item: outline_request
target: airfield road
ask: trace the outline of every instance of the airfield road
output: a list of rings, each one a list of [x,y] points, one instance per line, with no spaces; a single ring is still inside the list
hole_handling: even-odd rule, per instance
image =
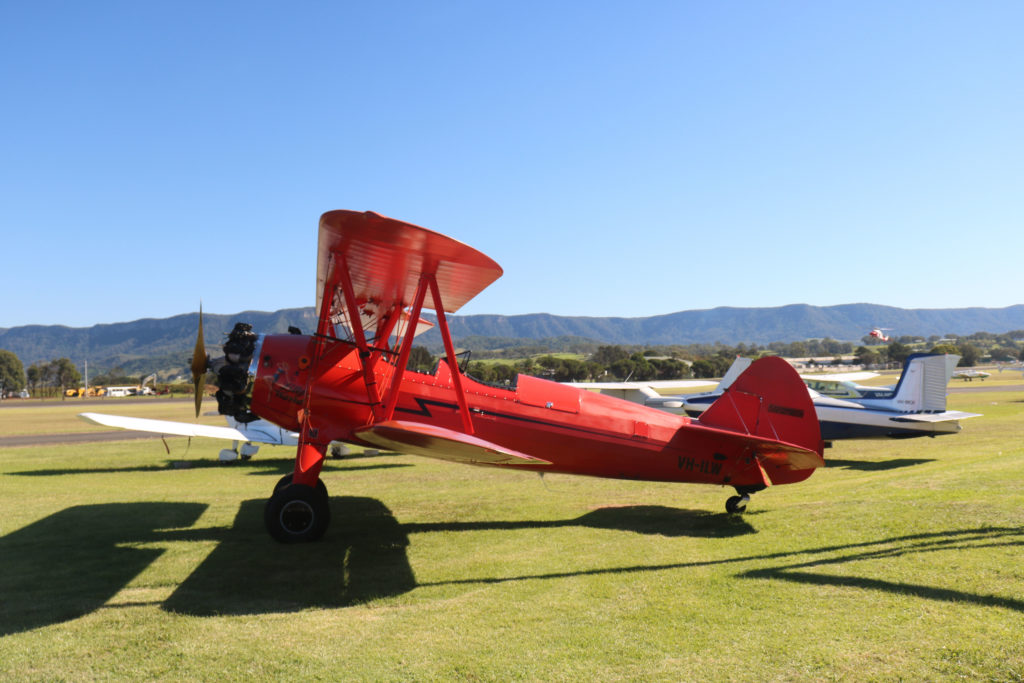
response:
[[[151,439],[159,439],[164,435],[139,431],[113,429],[96,425],[88,425],[78,417],[79,412],[94,411],[138,417],[194,422],[193,398],[151,397],[126,397],[128,398],[17,399],[0,401],[0,449],[11,448]],[[205,412],[198,422],[223,425],[223,418],[210,412]]]
[[[20,407],[42,407],[71,406],[75,405],[86,406],[106,405],[106,406],[144,403],[148,404],[193,402],[191,396],[184,398],[163,396],[165,397],[133,397],[115,398],[93,397],[87,398],[9,399],[0,400],[0,409]]]
[[[160,439],[161,435],[152,433],[124,430],[105,432],[91,432],[23,435],[13,436],[0,436],[0,449],[33,446],[38,446],[59,444],[109,442],[142,439]]]
[[[948,388],[949,393],[958,393],[982,391],[997,392],[1024,392],[1024,385],[1010,385],[979,382],[966,382],[967,386],[950,384]]]

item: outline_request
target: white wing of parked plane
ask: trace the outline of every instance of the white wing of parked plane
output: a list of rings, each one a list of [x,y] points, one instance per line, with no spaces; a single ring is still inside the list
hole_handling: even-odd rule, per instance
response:
[[[228,427],[221,427],[152,419],[110,415],[95,413],[80,413],[79,417],[94,424],[122,429],[155,433],[165,435],[218,438],[227,440],[244,441],[250,440],[241,431]]]
[[[978,414],[960,411],[945,411],[937,413],[915,413],[896,416],[889,418],[894,421],[908,421],[938,423],[983,416]]]
[[[867,371],[862,371],[858,372],[838,373],[828,373],[800,374],[801,379],[807,379],[827,381],[844,382],[859,382],[879,376],[879,373]]]
[[[258,448],[254,443],[276,445],[296,445],[298,441],[298,434],[281,428],[265,419],[246,423],[237,422],[231,418],[227,418],[229,426],[224,427],[172,421],[122,416],[86,412],[79,414],[79,418],[95,424],[121,429],[146,432],[171,436],[202,437],[234,441],[234,448],[222,450],[218,459],[229,462],[240,457],[247,459],[257,452]]]
[[[710,387],[716,384],[713,380],[680,380],[673,380],[637,381],[625,382],[586,382],[566,383],[564,384],[582,389],[592,390],[636,403],[642,403],[662,397],[657,389],[673,391],[677,391],[702,387]]]

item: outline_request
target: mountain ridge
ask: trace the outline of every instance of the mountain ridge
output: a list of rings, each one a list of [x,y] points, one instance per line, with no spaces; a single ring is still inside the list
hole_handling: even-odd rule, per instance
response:
[[[890,328],[893,336],[963,336],[982,331],[999,334],[1024,328],[1024,304],[998,308],[907,309],[864,303],[824,306],[793,304],[770,308],[715,307],[637,318],[619,317],[561,316],[545,313],[513,315],[486,314],[448,316],[453,338],[492,337],[525,340],[577,337],[601,343],[629,345],[752,344],[799,341],[824,337],[856,343],[874,327]],[[15,352],[25,366],[66,356],[79,365],[86,359],[96,371],[118,367],[127,368],[139,363],[189,358],[194,341],[199,314],[190,313],[164,318],[150,318],[76,328],[59,325],[30,325],[0,329],[0,348]],[[284,333],[291,325],[307,332],[316,327],[316,315],[312,307],[265,311],[244,311],[234,314],[203,314],[205,336],[211,354],[236,321],[249,322],[257,332]],[[422,335],[417,341],[435,351],[442,345],[436,329]]]

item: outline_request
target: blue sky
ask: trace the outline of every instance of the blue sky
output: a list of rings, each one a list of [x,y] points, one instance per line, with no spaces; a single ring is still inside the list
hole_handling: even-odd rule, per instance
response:
[[[330,209],[372,210],[443,232],[480,249],[502,264],[506,274],[461,313],[643,316],[714,307],[870,302],[913,309],[1024,304],[1024,52],[1020,40],[1024,2],[304,2],[0,2],[0,128],[4,291],[0,327],[34,324],[93,325],[204,309],[218,314],[313,305],[317,217]]]

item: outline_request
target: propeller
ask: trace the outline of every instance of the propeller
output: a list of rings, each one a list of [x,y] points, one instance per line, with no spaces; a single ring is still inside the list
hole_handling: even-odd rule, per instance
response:
[[[195,407],[196,419],[200,415],[203,396],[203,391],[205,387],[205,378],[208,367],[208,359],[205,350],[203,328],[202,307],[200,303],[199,316],[198,331],[191,364],[192,380],[194,386],[195,400]]]
[[[251,389],[252,385],[248,372],[250,363],[256,351],[257,335],[252,332],[252,326],[245,323],[236,323],[223,346],[224,356],[211,359],[206,355],[204,341],[202,309],[200,304],[198,331],[191,365],[192,379],[195,390],[195,402],[196,418],[200,415],[207,371],[217,372],[217,390],[218,413],[231,416],[239,422],[246,423],[258,419],[250,410]]]

